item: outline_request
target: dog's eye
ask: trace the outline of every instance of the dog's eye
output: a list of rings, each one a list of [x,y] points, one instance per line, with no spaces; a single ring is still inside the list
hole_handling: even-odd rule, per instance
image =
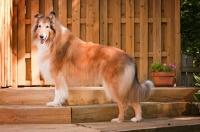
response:
[[[49,26],[46,26],[46,28],[49,28]]]
[[[38,25],[39,29],[41,26],[42,25]]]

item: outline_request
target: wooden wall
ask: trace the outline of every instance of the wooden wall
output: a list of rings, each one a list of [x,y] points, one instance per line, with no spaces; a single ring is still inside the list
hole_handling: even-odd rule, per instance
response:
[[[136,58],[139,71],[139,76],[140,82],[150,78],[150,66],[152,62],[159,62],[175,64],[177,68],[176,73],[176,79],[177,85],[181,85],[180,76],[181,72],[180,71],[181,60],[180,53],[180,0],[30,0],[13,0],[13,14],[13,49],[14,55],[12,63],[12,82],[12,86],[15,87],[18,85],[48,85],[48,82],[43,81],[39,73],[39,70],[37,66],[36,53],[37,51],[31,45],[31,28],[33,25],[33,18],[34,14],[39,13],[46,15],[52,10],[56,11],[58,17],[62,24],[83,40],[95,42],[104,45],[114,46],[123,50],[127,53]]]
[[[12,11],[13,7],[12,0],[1,0],[0,3],[0,86],[2,87],[6,87],[11,86],[12,78],[11,74],[12,70],[11,64],[12,60],[12,40],[11,42],[12,35]]]

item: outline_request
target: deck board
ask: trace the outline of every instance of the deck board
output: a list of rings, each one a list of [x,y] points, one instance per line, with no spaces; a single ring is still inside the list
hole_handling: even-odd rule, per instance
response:
[[[118,131],[127,131],[125,132],[131,131],[150,132],[154,132],[154,131],[158,132],[177,131],[187,132],[194,131],[199,131],[200,127],[200,117],[180,117],[178,118],[169,118],[151,119],[146,119],[141,122],[137,123],[129,122],[115,123],[109,122],[91,123],[80,123],[80,125],[90,128],[96,129],[102,131],[109,131],[109,132],[113,131],[117,132]],[[194,127],[191,127],[192,126]]]
[[[107,122],[89,123],[69,124],[8,124],[0,125],[0,131],[9,132],[17,131],[24,132],[34,132],[38,131],[47,132],[56,132],[54,131],[64,132],[113,132],[121,131],[128,132],[173,132],[198,132],[200,129],[200,117],[180,117],[176,118],[168,118],[150,119],[146,119],[141,122],[136,123],[130,122],[115,123]]]

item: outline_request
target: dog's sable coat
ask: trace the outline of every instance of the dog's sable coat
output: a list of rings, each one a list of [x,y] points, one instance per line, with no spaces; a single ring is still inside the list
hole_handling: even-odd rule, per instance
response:
[[[56,19],[55,12],[51,11],[49,16],[45,17],[40,14],[35,14],[35,24],[33,28],[33,42],[36,46],[38,50],[38,60],[39,68],[45,80],[47,80],[55,84],[55,97],[53,101],[48,103],[47,102],[47,106],[60,106],[64,103],[68,96],[68,87],[78,85],[97,85],[101,84],[106,90],[106,95],[111,98],[115,100],[118,104],[119,109],[119,113],[118,117],[110,120],[114,122],[119,122],[123,121],[124,117],[125,110],[127,103],[130,103],[133,107],[135,111],[135,117],[130,120],[136,122],[142,119],[142,115],[140,102],[144,100],[151,92],[154,86],[150,80],[140,84],[137,77],[137,68],[136,64],[135,59],[128,55],[120,49],[114,47],[110,47],[104,46],[90,42],[84,42],[78,38],[66,28],[62,26],[58,20]]]

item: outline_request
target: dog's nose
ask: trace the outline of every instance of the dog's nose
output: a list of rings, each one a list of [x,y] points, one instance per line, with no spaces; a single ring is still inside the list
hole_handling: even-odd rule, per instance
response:
[[[43,35],[39,35],[39,36],[42,40],[44,37]]]

